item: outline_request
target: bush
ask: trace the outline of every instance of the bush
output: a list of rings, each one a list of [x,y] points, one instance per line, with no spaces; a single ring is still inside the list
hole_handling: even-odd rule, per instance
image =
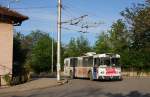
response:
[[[12,85],[11,84],[11,80],[10,73],[6,74],[3,76],[3,78],[8,86]]]

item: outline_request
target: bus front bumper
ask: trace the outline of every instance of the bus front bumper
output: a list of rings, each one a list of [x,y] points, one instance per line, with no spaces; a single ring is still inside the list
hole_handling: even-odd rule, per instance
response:
[[[122,76],[99,76],[99,78],[97,79],[104,80],[122,80]]]

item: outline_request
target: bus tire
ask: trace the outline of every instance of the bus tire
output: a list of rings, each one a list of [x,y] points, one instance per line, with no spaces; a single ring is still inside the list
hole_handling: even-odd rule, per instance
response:
[[[92,82],[94,80],[93,77],[91,70],[90,72],[89,70],[88,75],[89,78]]]
[[[73,73],[74,72],[70,71],[70,79],[74,79]]]

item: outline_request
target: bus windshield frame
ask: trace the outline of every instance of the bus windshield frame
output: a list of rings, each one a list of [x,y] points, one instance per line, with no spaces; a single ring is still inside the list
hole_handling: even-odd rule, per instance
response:
[[[94,65],[99,65],[97,66],[103,65],[110,66],[114,66],[117,67],[115,66],[119,67],[120,66],[119,61],[120,58],[108,57],[102,57],[100,58],[94,58]]]

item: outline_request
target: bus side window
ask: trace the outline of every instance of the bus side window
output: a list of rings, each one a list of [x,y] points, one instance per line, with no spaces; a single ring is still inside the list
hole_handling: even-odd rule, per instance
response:
[[[70,67],[73,67],[73,59],[70,59]]]
[[[78,61],[77,66],[80,67],[82,66],[82,60],[80,59],[76,60]]]
[[[93,57],[89,57],[88,60],[88,66],[91,66],[89,67],[93,66]]]
[[[77,65],[77,63],[78,61],[76,57],[74,60],[74,67],[78,66]]]
[[[70,61],[70,67],[76,67],[77,65],[77,58],[72,58]]]
[[[94,67],[98,65],[98,61],[96,57],[94,60]]]
[[[88,67],[88,57],[84,57],[83,60],[83,67]]]
[[[103,65],[103,62],[101,58],[100,59],[100,65]]]
[[[96,63],[96,58],[94,58],[94,67]]]

